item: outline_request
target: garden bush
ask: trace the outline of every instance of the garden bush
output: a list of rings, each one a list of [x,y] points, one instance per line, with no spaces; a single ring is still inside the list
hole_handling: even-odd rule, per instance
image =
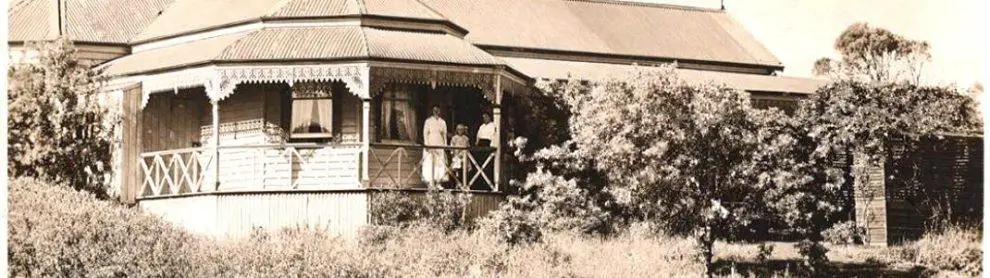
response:
[[[196,237],[157,218],[109,202],[97,200],[92,194],[76,191],[65,185],[51,185],[34,178],[14,179],[9,185],[9,240],[8,244],[9,274],[14,277],[57,276],[84,277],[154,277],[173,276],[179,273],[188,273],[195,264],[192,255],[199,243]]]
[[[501,206],[479,222],[480,226],[490,232],[499,235],[501,239],[509,243],[533,242],[541,240],[543,234],[561,231],[576,231],[589,234],[600,234],[612,228],[612,216],[594,201],[594,195],[579,185],[577,179],[566,179],[539,168],[536,172],[530,173],[521,188],[529,194],[518,196],[509,196]]]
[[[863,244],[863,235],[865,235],[865,229],[856,225],[855,221],[844,221],[836,224],[822,232],[822,236],[826,242],[834,244]]]
[[[391,189],[385,189],[374,192],[371,197],[375,199],[370,210],[372,224],[377,225],[400,227],[424,221],[448,231],[467,226],[467,208],[470,202],[472,193],[464,191],[445,190],[440,188],[430,188],[421,195],[414,192]]]

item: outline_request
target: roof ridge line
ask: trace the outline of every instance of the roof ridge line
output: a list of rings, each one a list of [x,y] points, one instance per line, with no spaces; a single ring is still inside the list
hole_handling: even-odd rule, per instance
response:
[[[290,2],[294,1],[295,0],[278,0],[265,14],[265,16],[270,17],[284,9],[286,5]]]
[[[358,13],[362,15],[367,14],[366,2],[365,4],[364,0],[354,0],[357,4],[358,2]]]
[[[452,23],[453,23],[447,16],[425,3],[424,3],[420,0],[411,0],[418,3],[422,6],[426,8],[428,10],[439,16],[443,19]]]
[[[211,58],[211,60],[215,60],[225,56],[227,53],[229,51],[240,43],[246,38],[266,28],[258,28],[258,29],[242,32],[244,34],[239,38],[238,38],[224,47],[216,56]],[[239,33],[231,34],[229,35],[234,35]],[[217,38],[222,36],[217,36]]]
[[[12,13],[25,6],[35,0],[20,0],[18,1],[9,3],[11,4],[8,8],[8,13]],[[9,14],[8,17],[10,16]]]
[[[365,56],[371,57],[371,50],[370,45],[367,34],[366,35],[366,30],[371,28],[364,28],[364,26],[359,26],[358,30],[362,37],[362,41],[364,48],[365,52]],[[357,0],[362,2],[364,1],[362,0]]]
[[[633,6],[657,8],[681,10],[688,11],[711,12],[717,12],[724,13],[725,11],[720,9],[699,7],[693,6],[669,4],[655,3],[639,2],[624,0],[561,0],[565,2],[580,2],[600,4],[609,4],[616,5]]]

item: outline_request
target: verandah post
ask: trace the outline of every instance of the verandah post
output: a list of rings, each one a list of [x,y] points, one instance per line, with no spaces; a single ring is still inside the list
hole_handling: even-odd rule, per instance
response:
[[[369,172],[370,132],[371,127],[370,118],[370,99],[365,97],[362,101],[362,131],[361,170],[362,183],[367,186],[370,182]]]
[[[495,126],[495,131],[493,145],[495,148],[495,160],[493,181],[494,181],[493,187],[494,191],[498,191],[500,186],[501,166],[501,127],[502,129],[501,120],[501,101],[502,97],[501,82],[501,68],[496,73],[494,86],[495,92],[495,105],[492,112],[492,115]]]
[[[211,130],[213,154],[214,167],[213,169],[213,175],[215,186],[214,190],[219,191],[220,184],[219,145],[220,138],[219,137],[219,100],[211,100],[212,112],[212,126]]]

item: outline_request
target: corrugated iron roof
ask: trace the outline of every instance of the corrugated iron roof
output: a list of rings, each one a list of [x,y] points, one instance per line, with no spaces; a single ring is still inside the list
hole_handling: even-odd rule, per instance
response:
[[[62,1],[63,26],[65,26],[63,33],[73,40],[80,41],[102,43],[125,43],[144,29],[172,0],[76,0],[74,1]],[[28,41],[49,40],[53,39],[59,35],[58,24],[52,21],[58,21],[58,14],[57,5],[51,0],[24,0],[17,3],[8,10],[8,22],[10,31],[8,41]]]
[[[455,23],[464,27],[471,32],[465,37],[475,44],[507,47],[595,53],[750,64],[780,67],[781,62],[724,11],[676,6],[648,4],[637,4],[614,1],[509,0],[420,0]]]
[[[446,34],[385,30],[356,26],[341,26],[335,27],[283,28],[268,28],[250,32],[223,36],[135,53],[109,62],[104,69],[109,75],[124,75],[213,62],[229,62],[248,61],[255,62],[276,61],[280,62],[326,60],[369,59],[381,58],[407,61],[430,62],[475,65],[504,65],[501,60],[459,38]]]
[[[148,29],[136,37],[133,41],[143,41],[180,34],[203,29],[265,18],[301,18],[370,15],[443,21],[445,18],[416,0],[253,0],[176,0]]]
[[[596,81],[634,73],[637,70],[655,70],[657,67],[569,61],[519,58],[502,57],[510,66],[529,76],[538,78],[561,79],[573,78]],[[723,83],[730,87],[753,92],[770,92],[811,94],[827,82],[826,80],[792,77],[708,71],[685,69],[677,69],[678,74],[681,78],[689,82],[696,83],[710,82]]]

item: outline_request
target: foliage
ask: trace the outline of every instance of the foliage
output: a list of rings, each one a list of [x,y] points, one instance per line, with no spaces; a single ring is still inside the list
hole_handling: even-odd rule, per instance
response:
[[[502,120],[508,121],[506,125],[510,138],[521,137],[526,138],[528,142],[523,148],[524,152],[531,153],[540,149],[563,143],[570,139],[570,133],[568,127],[568,120],[570,116],[570,111],[561,97],[567,91],[585,90],[586,86],[575,80],[570,80],[566,82],[554,81],[538,81],[535,90],[523,93],[506,95],[503,104],[504,109],[508,109],[508,117]]]
[[[92,192],[105,199],[111,176],[113,128],[117,117],[98,103],[97,96],[103,80],[98,71],[92,69],[90,65],[77,59],[73,45],[68,40],[58,40],[54,42],[32,46],[40,51],[38,63],[17,65],[8,70],[10,85],[8,89],[9,173],[12,177],[39,177]]]
[[[447,232],[428,225],[413,224],[402,228],[379,229],[375,234],[364,234],[355,241],[332,237],[318,231],[306,230],[289,230],[254,233],[251,238],[227,241],[214,245],[213,250],[204,250],[201,263],[209,266],[189,276],[210,277],[434,277],[563,277],[582,276],[605,277],[645,277],[661,273],[677,276],[698,276],[701,267],[685,253],[692,248],[691,241],[675,237],[643,233],[624,233],[606,241],[573,233],[550,233],[543,242],[510,246],[486,233],[461,230]],[[603,260],[602,257],[623,259]]]
[[[845,221],[836,224],[822,232],[822,236],[826,242],[834,244],[863,244],[863,237],[866,232],[865,228],[859,226],[853,221]]]
[[[393,189],[384,189],[373,193],[374,202],[371,208],[372,222],[377,225],[393,226],[400,227],[420,222],[426,222],[445,230],[449,231],[466,225],[466,210],[471,198],[471,193],[466,191],[445,190],[440,188],[430,187],[427,191],[421,194]]]
[[[208,238],[194,236],[165,224],[162,220],[94,198],[89,194],[72,191],[63,186],[51,186],[29,179],[16,179],[10,185],[10,237],[8,251],[11,276],[183,277],[489,277],[647,277],[661,274],[676,277],[695,277],[703,275],[705,267],[694,259],[696,243],[688,238],[658,233],[654,223],[634,223],[610,237],[591,236],[578,232],[561,231],[544,234],[542,241],[511,245],[482,229],[471,231],[463,229],[447,231],[427,222],[410,223],[399,227],[374,226],[354,238],[333,236],[322,230],[297,228],[274,231],[256,230],[247,238]],[[945,272],[979,277],[981,270],[980,232],[974,229],[949,229],[942,233],[932,234],[917,242],[886,248],[869,248],[858,246],[830,246],[837,260],[846,263],[880,262],[884,264],[919,264]],[[745,262],[758,255],[757,245],[721,244],[717,256]],[[797,251],[789,245],[774,246],[775,253],[764,252],[771,262],[798,257]]]
[[[817,60],[814,65],[813,74],[833,77],[837,79],[848,79],[877,82],[908,81],[919,83],[922,68],[925,62],[930,61],[929,46],[928,42],[911,40],[883,28],[875,27],[863,22],[852,24],[844,30],[836,40],[834,46],[841,56],[839,60],[824,58]]]
[[[774,246],[769,244],[764,243],[760,243],[757,247],[758,247],[758,253],[756,259],[759,262],[764,263],[768,262],[772,255],[774,250]]]
[[[616,218],[596,203],[595,197],[602,194],[593,194],[579,184],[577,178],[567,179],[553,174],[541,168],[530,174],[520,188],[526,193],[518,196],[508,196],[507,200],[496,211],[490,212],[488,217],[482,219],[480,225],[496,234],[509,243],[528,243],[540,241],[544,234],[562,231],[575,231],[587,234],[604,234],[610,232],[613,227],[612,220]]]
[[[829,250],[819,241],[803,240],[796,244],[798,251],[804,259],[805,266],[812,272],[821,272],[827,269],[829,260],[826,255]]]
[[[884,151],[893,149],[895,145],[906,144],[910,146],[922,138],[933,138],[952,133],[970,133],[983,129],[980,117],[975,111],[974,102],[952,88],[923,86],[902,83],[869,84],[852,81],[837,81],[820,88],[815,95],[803,104],[797,115],[808,127],[812,137],[817,141],[819,148],[816,152],[816,156],[826,156],[839,152],[854,149],[867,155],[870,162],[877,162],[883,159]],[[890,140],[901,139],[900,143]]]
[[[14,179],[9,185],[9,232],[8,253],[10,269],[9,275],[15,277],[57,276],[70,277],[120,277],[127,276],[150,277],[164,277],[188,272],[196,265],[191,254],[199,240],[185,231],[173,227],[154,217],[104,201],[98,201],[93,195],[59,186],[51,185],[30,178]]]
[[[914,258],[916,263],[928,266],[932,268],[947,271],[960,272],[968,276],[977,277],[982,274],[982,254],[981,233],[980,229],[969,229],[957,227],[949,227],[944,230],[927,234],[920,240],[908,244],[901,248],[917,250],[912,253],[918,255]]]
[[[574,146],[570,154],[592,162],[586,165],[603,174],[616,201],[631,207],[630,212],[643,218],[655,220],[673,233],[693,236],[698,239],[701,257],[710,266],[713,240],[726,237],[745,229],[752,229],[754,221],[772,219],[781,225],[804,229],[822,218],[817,211],[833,209],[829,202],[820,200],[816,192],[836,191],[835,179],[826,179],[825,171],[803,157],[797,135],[801,133],[798,123],[778,110],[759,110],[749,107],[749,94],[717,85],[688,85],[678,78],[672,66],[663,66],[658,71],[640,72],[631,76],[594,85],[589,92],[563,95],[572,115],[570,125]]]
[[[896,153],[917,155],[923,142],[942,138],[945,134],[962,133],[972,133],[982,128],[982,123],[972,99],[963,95],[952,88],[923,86],[906,83],[867,83],[850,80],[842,80],[833,82],[819,89],[815,95],[803,102],[796,114],[797,119],[805,127],[809,146],[817,146],[809,154],[809,159],[826,160],[830,157],[855,154],[856,159],[852,174],[859,187],[870,185],[868,169],[882,166],[886,163],[901,163],[888,168],[893,170],[890,174],[907,183],[916,176],[899,173],[900,169],[911,169],[912,165],[899,165],[905,163],[913,163],[911,159],[890,159]],[[936,196],[924,190],[908,191],[917,197]]]

